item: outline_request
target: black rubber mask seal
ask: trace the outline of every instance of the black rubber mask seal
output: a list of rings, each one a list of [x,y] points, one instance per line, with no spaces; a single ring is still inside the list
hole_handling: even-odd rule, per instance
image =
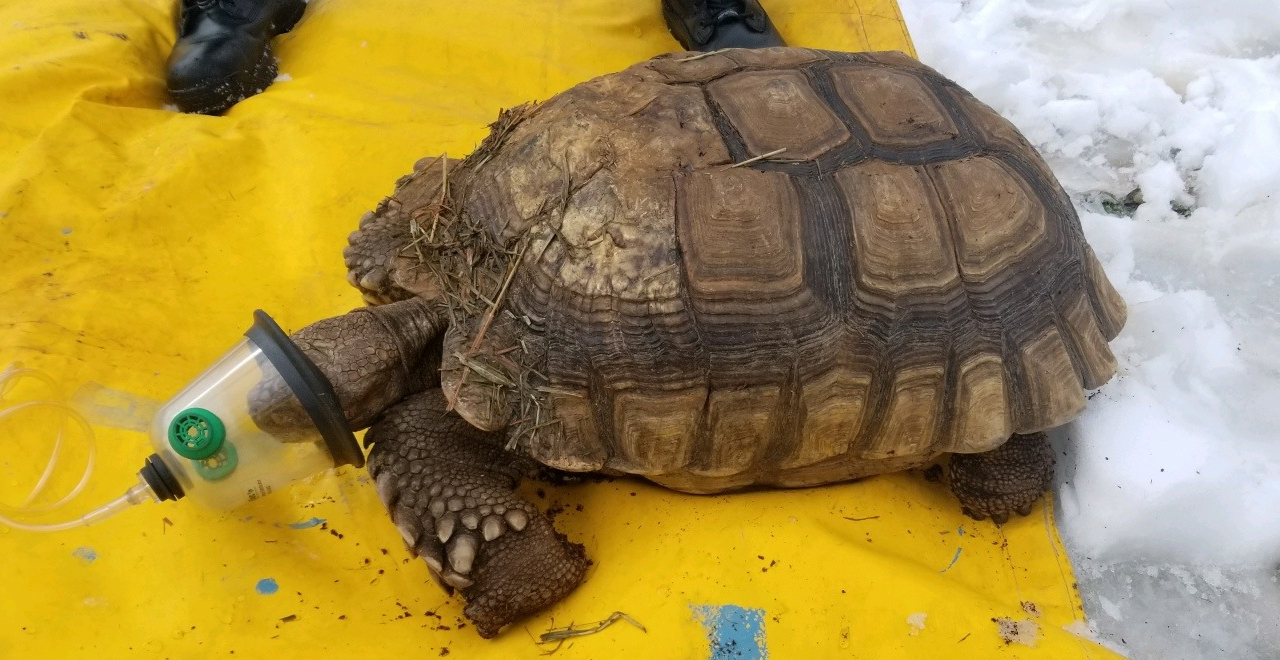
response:
[[[347,465],[363,467],[365,458],[348,424],[333,386],[320,370],[292,341],[271,317],[261,310],[254,310],[254,324],[245,334],[261,351],[295,395],[323,437],[336,466]]]
[[[139,475],[151,489],[159,501],[179,500],[186,494],[179,481],[163,462],[159,455],[153,453],[145,460],[144,467],[139,471]]]

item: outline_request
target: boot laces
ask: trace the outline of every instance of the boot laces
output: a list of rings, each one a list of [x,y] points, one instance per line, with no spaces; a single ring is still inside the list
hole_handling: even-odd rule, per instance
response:
[[[237,0],[195,0],[195,4],[197,8],[203,11],[209,11],[218,8],[233,15],[242,15],[237,4]]]
[[[714,25],[727,15],[731,17],[746,16],[747,12],[746,3],[742,0],[705,0],[704,6],[705,10],[700,17],[700,22],[704,25]]]

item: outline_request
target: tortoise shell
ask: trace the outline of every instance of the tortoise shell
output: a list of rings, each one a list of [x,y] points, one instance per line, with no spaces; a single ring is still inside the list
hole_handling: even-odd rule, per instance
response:
[[[926,464],[945,452],[983,452],[1019,434],[1067,423],[1084,408],[1083,390],[1107,382],[1116,367],[1107,343],[1125,323],[1125,307],[1087,244],[1071,202],[1039,155],[1009,122],[936,71],[896,52],[852,54],[781,48],[663,56],[577,86],[543,103],[507,114],[478,151],[456,168],[455,213],[486,232],[506,257],[496,316],[456,315],[445,340],[442,382],[461,414],[480,429],[509,428],[511,444],[557,469],[637,474],[682,491],[711,492],[753,485],[800,486],[839,481]],[[436,160],[409,176],[379,213],[402,221],[442,195]],[[448,297],[449,281],[435,280],[417,292]]]

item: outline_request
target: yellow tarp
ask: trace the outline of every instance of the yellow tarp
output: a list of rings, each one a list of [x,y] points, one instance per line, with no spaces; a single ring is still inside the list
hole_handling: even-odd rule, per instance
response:
[[[676,47],[661,21],[658,0],[484,0],[315,0],[296,30],[278,41],[282,80],[221,118],[182,115],[164,109],[162,70],[173,39],[173,0],[43,0],[0,3],[0,364],[17,360],[55,376],[66,390],[99,386],[120,412],[135,402],[167,398],[239,338],[255,307],[266,308],[289,330],[361,304],[345,280],[340,252],[353,225],[421,155],[468,153],[500,108],[547,97],[581,81]],[[596,560],[585,584],[564,603],[489,642],[460,625],[460,602],[434,587],[422,562],[409,558],[362,471],[348,468],[230,514],[211,514],[188,502],[140,506],[100,526],[45,536],[0,528],[0,658],[537,657],[533,636],[554,626],[597,621],[620,609],[647,627],[647,634],[625,623],[563,645],[563,658],[1106,658],[1109,653],[1061,630],[1082,615],[1067,559],[1045,510],[1001,528],[960,517],[954,499],[918,474],[901,474],[831,488],[698,498],[627,481],[545,489],[545,505],[563,508],[556,522]],[[779,28],[793,44],[844,50],[912,48],[894,0],[765,0]],[[78,511],[123,492],[150,447],[127,413],[98,429],[99,470]],[[38,451],[15,445],[9,425],[0,439],[0,495],[13,504],[39,476]],[[1020,641],[1006,641],[993,618],[1023,621]]]

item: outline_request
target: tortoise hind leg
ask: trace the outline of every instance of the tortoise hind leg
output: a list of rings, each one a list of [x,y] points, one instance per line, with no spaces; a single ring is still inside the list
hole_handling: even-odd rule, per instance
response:
[[[523,476],[532,473],[538,466],[503,451],[501,435],[479,431],[447,410],[442,390],[436,389],[412,396],[389,410],[369,430],[365,441],[374,445],[367,464],[381,497],[410,549],[425,560],[433,576],[448,591],[460,589],[467,602],[464,612],[482,637],[493,637],[504,626],[561,600],[581,582],[588,564],[582,548],[554,530],[549,519],[513,491]]]
[[[1047,491],[1052,481],[1055,459],[1046,434],[1041,432],[1026,435],[1016,434],[1000,447],[983,453],[952,455],[950,465],[951,489],[960,502],[965,514],[978,520],[990,517],[997,523],[1003,523],[1014,513],[1028,515],[1034,502]]]

